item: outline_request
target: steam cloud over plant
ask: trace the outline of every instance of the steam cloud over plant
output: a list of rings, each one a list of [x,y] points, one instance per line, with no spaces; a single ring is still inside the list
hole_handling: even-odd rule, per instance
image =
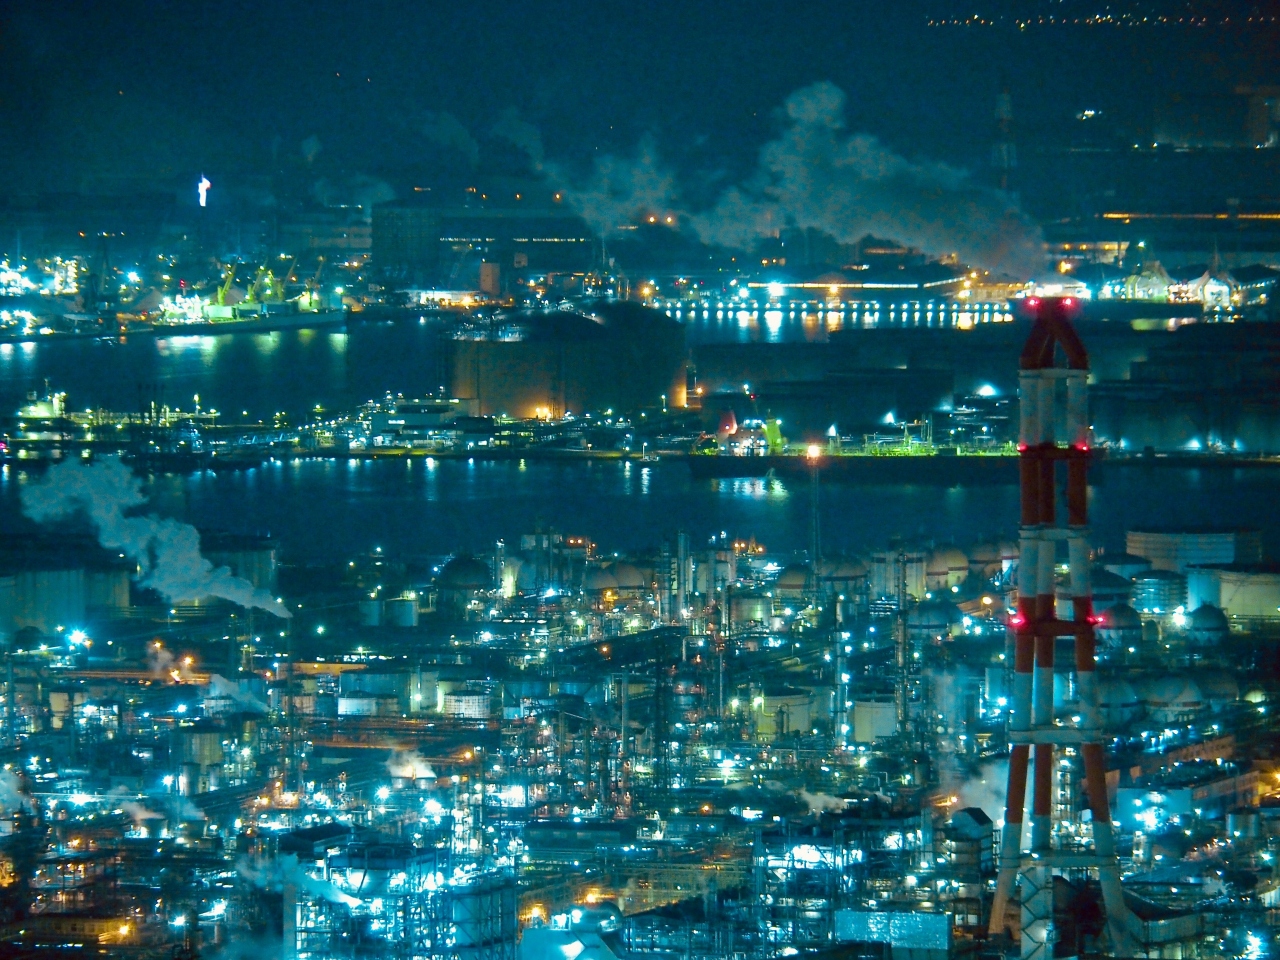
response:
[[[274,598],[224,567],[216,567],[201,555],[199,533],[193,526],[175,520],[136,513],[148,503],[141,482],[118,458],[106,458],[92,465],[68,460],[52,468],[42,480],[24,487],[22,495],[24,510],[34,521],[45,523],[83,513],[95,529],[102,547],[125,554],[140,565],[139,585],[155,590],[171,603],[215,597],[226,599],[247,608],[260,608],[281,617],[290,617],[288,611]]]
[[[746,249],[754,239],[786,227],[817,228],[847,244],[870,234],[891,238],[937,256],[956,253],[961,262],[1025,276],[1038,270],[1042,258],[1039,231],[1006,194],[979,184],[966,172],[942,163],[910,160],[893,152],[873,136],[844,133],[845,94],[833,84],[824,81],[794,92],[784,104],[790,126],[762,149],[758,173],[744,186],[728,190],[713,209],[694,218],[694,223],[704,241]]]

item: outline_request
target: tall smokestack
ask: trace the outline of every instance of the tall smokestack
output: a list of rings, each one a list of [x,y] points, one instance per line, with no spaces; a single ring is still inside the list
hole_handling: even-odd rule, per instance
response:
[[[1129,911],[1123,898],[1107,791],[1102,725],[1095,681],[1095,640],[1088,551],[1087,474],[1090,452],[1087,404],[1088,356],[1070,319],[1076,305],[1068,298],[1031,302],[1038,313],[1020,360],[1020,436],[1021,538],[1017,610],[1009,623],[1014,632],[1013,709],[1009,725],[1011,748],[999,870],[989,926],[992,935],[1005,929],[1005,912],[1016,881],[1021,889],[1021,960],[1052,960],[1054,953],[1054,871],[1068,865],[1095,871],[1100,884],[1111,955],[1134,956]],[[1059,770],[1055,763],[1071,746],[1083,760],[1084,784],[1091,814],[1092,852],[1056,848],[1053,794],[1055,776],[1078,777],[1075,766]],[[1066,723],[1054,714],[1055,647],[1059,637],[1073,639],[1079,706],[1074,722]],[[1071,619],[1058,617],[1055,574],[1060,552],[1066,556]],[[1029,857],[1024,858],[1021,847],[1029,768],[1033,770]],[[1059,463],[1065,468],[1065,518],[1059,517]],[[1087,830],[1080,823],[1072,833],[1082,836]]]

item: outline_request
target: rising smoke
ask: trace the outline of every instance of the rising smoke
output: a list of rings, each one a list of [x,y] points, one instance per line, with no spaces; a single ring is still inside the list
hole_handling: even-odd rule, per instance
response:
[[[35,521],[45,523],[83,513],[92,524],[103,548],[125,554],[140,565],[139,585],[153,589],[170,602],[192,601],[212,597],[223,598],[247,608],[260,608],[281,617],[291,616],[279,601],[223,567],[216,568],[200,554],[199,532],[192,526],[175,520],[136,513],[148,503],[141,482],[117,457],[108,457],[92,465],[68,460],[50,469],[45,478],[22,489],[23,510]]]
[[[633,222],[645,213],[670,210],[676,201],[676,179],[674,173],[662,163],[654,139],[646,134],[633,157],[617,157],[608,155],[597,158],[589,179],[577,183],[559,166],[548,163],[545,170],[555,183],[562,184],[566,200],[598,234],[607,234],[622,225]]]
[[[245,712],[265,714],[269,712],[269,706],[262,700],[240,686],[236,683],[217,674],[213,674],[209,676],[208,693],[209,697],[230,699],[239,709]]]
[[[435,779],[435,773],[430,763],[416,750],[396,750],[386,762],[386,767],[390,775],[398,778],[415,779]]]
[[[21,780],[16,774],[9,770],[0,769],[0,814],[8,815],[16,812],[24,806],[30,806],[30,798],[25,794]]]
[[[287,855],[268,859],[256,859],[242,858],[236,862],[237,873],[258,888],[278,892],[288,885],[322,898],[331,903],[352,906],[361,905],[359,900],[344,893],[331,883],[312,877],[303,870],[296,856]]]
[[[491,135],[507,141],[525,153],[535,170],[541,169],[544,161],[544,147],[541,134],[537,127],[521,118],[515,108],[507,108],[490,129]]]
[[[734,248],[748,248],[754,239],[787,227],[818,228],[843,243],[852,243],[869,234],[897,240],[936,256],[956,254],[961,262],[1022,276],[1036,272],[1043,258],[1038,231],[1007,195],[979,184],[966,172],[939,162],[910,160],[892,151],[872,135],[845,134],[845,94],[833,84],[825,81],[796,91],[785,102],[788,129],[762,149],[757,174],[743,186],[727,191],[713,209],[693,219],[703,240]]]
[[[480,147],[466,126],[454,115],[447,111],[431,112],[427,113],[423,126],[423,132],[429,141],[442,148],[456,150],[464,156],[472,167],[478,163]]]
[[[845,93],[827,81],[792,92],[785,102],[786,129],[762,148],[756,172],[743,183],[726,189],[709,210],[679,212],[705,243],[749,251],[758,240],[791,228],[822,230],[840,243],[853,243],[870,234],[906,244],[938,257],[955,254],[960,262],[1018,276],[1032,275],[1043,265],[1040,231],[1008,195],[979,183],[967,172],[940,162],[907,159],[870,135],[845,132]],[[634,157],[605,156],[596,160],[590,178],[579,182],[552,163],[544,166],[552,181],[564,188],[566,200],[602,235],[649,212],[673,211],[680,194],[675,174],[662,164],[652,138],[644,138]]]

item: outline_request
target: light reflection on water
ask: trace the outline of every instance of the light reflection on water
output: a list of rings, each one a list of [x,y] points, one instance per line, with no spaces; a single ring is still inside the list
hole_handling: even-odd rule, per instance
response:
[[[804,550],[809,541],[812,489],[807,479],[751,478],[694,479],[682,461],[653,464],[467,460],[361,461],[304,460],[243,471],[155,477],[150,485],[156,509],[208,528],[274,534],[280,538],[286,556],[340,560],[378,544],[402,554],[441,554],[459,550],[486,550],[497,538],[511,542],[540,522],[568,534],[586,536],[608,550],[643,549],[683,529],[698,543],[723,529],[733,537],[753,537],[776,551]],[[883,546],[895,535],[967,543],[983,537],[1009,537],[1017,530],[1018,494],[1015,485],[947,488],[906,485],[850,485],[824,480],[820,500],[823,544],[832,551],[861,552]],[[1266,509],[1280,494],[1280,480],[1271,471],[1161,470],[1155,478],[1145,469],[1114,470],[1090,491],[1094,543],[1122,550],[1125,529],[1146,525],[1216,525],[1260,527],[1271,555],[1280,544],[1280,513]],[[26,473],[12,467],[0,472],[0,529],[19,528],[18,490]]]

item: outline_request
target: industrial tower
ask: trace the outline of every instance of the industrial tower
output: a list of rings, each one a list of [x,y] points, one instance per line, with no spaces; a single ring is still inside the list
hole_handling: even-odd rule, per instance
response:
[[[1077,303],[1067,298],[1031,301],[1036,317],[1020,358],[1020,456],[1021,520],[1017,611],[1010,619],[1014,644],[1009,773],[998,879],[989,926],[993,935],[1005,929],[1005,911],[1016,880],[1021,886],[1021,957],[1025,960],[1052,960],[1054,939],[1053,875],[1096,875],[1101,886],[1109,953],[1133,957],[1130,914],[1124,902],[1105,780],[1105,760],[1095,678],[1095,637],[1089,569],[1087,471],[1090,454],[1087,409],[1088,356],[1071,321]],[[1077,704],[1065,718],[1054,717],[1055,648],[1058,637],[1073,637]],[[1056,604],[1056,571],[1061,560],[1066,563],[1070,619],[1060,619]],[[1034,774],[1028,851],[1021,849],[1029,762],[1034,751]],[[1083,824],[1072,802],[1061,803],[1062,796],[1079,796],[1081,765],[1091,823]]]

